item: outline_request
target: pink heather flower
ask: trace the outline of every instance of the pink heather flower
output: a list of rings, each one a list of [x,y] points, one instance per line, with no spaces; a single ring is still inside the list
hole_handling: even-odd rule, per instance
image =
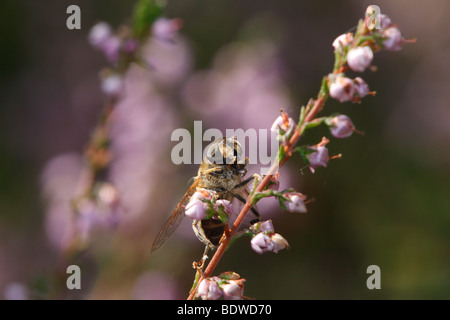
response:
[[[273,233],[267,234],[260,232],[252,238],[251,242],[251,246],[254,251],[260,254],[270,251],[277,253],[281,250],[289,247],[287,240],[277,233]]]
[[[288,117],[286,113],[282,113],[282,115],[278,116],[274,122],[271,127],[271,132],[272,132],[278,135],[279,140],[289,136],[291,133],[295,125],[295,121],[291,118]],[[280,135],[280,131],[281,129],[282,133]]]
[[[362,98],[369,94],[375,95],[374,94],[376,93],[368,91],[370,90],[367,84],[362,78],[358,77],[356,77],[353,81],[353,85],[355,90],[355,94],[352,98],[352,102],[360,102]]]
[[[138,46],[138,44],[136,40],[134,39],[128,39],[124,41],[123,46],[123,51],[128,54],[132,54],[133,53],[137,50]]]
[[[243,297],[243,292],[244,288],[243,284],[244,280],[240,279],[241,280],[231,280],[227,283],[222,285],[223,295],[226,301],[227,300],[241,300]]]
[[[383,33],[384,38],[383,43],[384,48],[387,50],[393,51],[397,51],[401,49],[403,44],[404,44],[405,40],[402,36],[401,32],[400,31],[397,27],[390,27],[386,29],[385,29]]]
[[[306,156],[308,158],[310,165],[310,169],[314,174],[314,169],[318,167],[326,167],[328,162],[330,158],[329,159],[328,149],[324,146],[330,141],[324,137],[323,137],[321,142],[315,146],[309,147],[313,150],[315,150],[315,152],[311,153]]]
[[[197,198],[190,200],[185,209],[185,215],[195,220],[201,220],[206,218],[207,216],[206,212],[208,209],[208,204]]]
[[[342,76],[338,76],[331,84],[329,90],[330,96],[341,102],[343,102],[350,101],[354,95],[355,91],[355,88],[352,80],[348,78]]]
[[[211,277],[213,278],[207,278],[203,280],[202,281],[199,285],[196,295],[197,297],[201,297],[203,301],[204,300],[215,300],[219,299],[222,295],[222,291],[221,291],[217,282],[220,279],[216,277]]]
[[[263,233],[259,233],[253,237],[251,241],[251,248],[256,252],[260,254],[261,254],[268,251],[273,251],[274,247],[274,245],[271,240],[269,236]]]
[[[202,199],[206,199],[210,200],[212,197],[211,193],[209,193],[209,191],[205,189],[201,189],[197,191],[191,196],[190,201]]]
[[[336,138],[346,138],[352,135],[352,134],[355,130],[355,127],[349,117],[345,115],[339,115],[330,119],[329,123],[331,134]]]
[[[115,97],[117,97],[122,93],[124,85],[124,82],[121,76],[117,75],[111,75],[102,80],[101,84],[101,88],[104,94],[108,96]]]
[[[288,212],[297,213],[306,213],[307,211],[304,201],[306,200],[306,196],[300,193],[289,193],[285,196],[290,199],[286,202],[285,203]]]
[[[169,19],[162,17],[157,19],[154,23],[152,27],[152,35],[156,38],[160,40],[168,42],[172,42],[175,34],[182,26],[182,20],[180,19]]]
[[[352,33],[347,33],[339,36],[334,40],[333,44],[332,44],[335,50],[337,50],[346,46],[352,43],[354,38]]]
[[[347,63],[349,66],[353,71],[362,72],[370,65],[373,59],[373,53],[369,46],[364,46],[362,47],[358,47],[350,49],[347,55]]]
[[[88,40],[94,48],[99,49],[106,57],[109,61],[113,63],[117,62],[119,56],[119,52],[121,44],[121,40],[114,34],[112,29],[109,24],[104,22],[100,22],[92,27],[88,36]]]
[[[270,233],[274,232],[274,227],[270,218],[269,220],[268,220],[261,222],[260,221],[259,232],[266,232]]]
[[[260,221],[253,224],[250,228],[251,231],[256,234],[259,233],[272,233],[274,232],[274,228],[271,220],[270,219],[262,222]]]
[[[381,29],[385,29],[391,26],[392,25],[391,20],[388,16],[384,14],[380,14],[379,16],[380,20],[380,27]]]
[[[215,201],[215,210],[219,210],[217,209],[221,206],[223,206],[225,211],[229,216],[232,212],[232,205],[230,201],[222,199]]]
[[[98,23],[92,27],[89,33],[88,38],[89,43],[94,47],[98,49],[102,46],[105,41],[111,37],[113,33],[112,29],[108,23],[104,22],[100,22]]]
[[[119,53],[121,45],[121,41],[118,36],[113,35],[107,39],[101,44],[100,49],[108,60],[108,61],[112,63],[116,63],[118,61],[119,57]]]
[[[275,253],[279,253],[277,252],[283,249],[288,248],[289,248],[289,245],[286,239],[279,234],[277,233],[275,233],[271,235],[271,240],[274,246],[273,251]]]

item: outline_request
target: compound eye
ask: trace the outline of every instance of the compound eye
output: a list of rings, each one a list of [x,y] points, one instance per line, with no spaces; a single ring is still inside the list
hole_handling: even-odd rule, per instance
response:
[[[223,140],[221,139],[217,140],[206,147],[204,155],[203,160],[209,164],[225,164],[227,159],[224,156],[224,152],[227,153],[227,151],[223,149],[222,144],[223,146]]]
[[[235,137],[230,138],[225,138],[217,140],[205,148],[204,161],[210,164],[225,164],[229,165],[234,164],[246,164],[244,156],[243,158],[242,148],[240,144]]]
[[[236,137],[226,138],[227,151],[227,155],[226,159],[230,160],[232,161],[227,163],[229,164],[233,164],[246,165],[246,161],[243,153],[241,144],[239,142]]]

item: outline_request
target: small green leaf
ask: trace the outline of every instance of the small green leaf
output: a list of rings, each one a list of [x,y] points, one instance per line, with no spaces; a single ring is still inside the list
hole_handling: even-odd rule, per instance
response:
[[[310,163],[307,157],[307,155],[315,152],[316,151],[312,150],[307,146],[299,146],[295,148],[295,151],[299,153],[302,158],[305,162],[305,163],[309,165]]]
[[[328,83],[328,77],[326,76],[324,76],[322,80],[322,82],[319,95],[325,96],[328,95],[329,90]]]
[[[283,144],[282,146],[281,144],[277,155],[277,160],[279,164],[284,158],[286,154],[284,148]]]
[[[302,106],[300,110],[299,120],[297,128],[298,128],[303,124],[306,114],[306,107],[304,106]]]
[[[162,13],[166,3],[166,1],[160,0],[141,0],[136,3],[134,10],[133,19],[133,34],[136,38],[141,39],[145,38],[149,33],[152,25],[156,19],[160,17]]]

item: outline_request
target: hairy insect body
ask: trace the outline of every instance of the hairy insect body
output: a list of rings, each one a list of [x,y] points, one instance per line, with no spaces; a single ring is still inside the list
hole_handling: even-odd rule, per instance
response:
[[[205,189],[214,192],[214,196],[216,200],[224,199],[231,202],[235,198],[245,203],[248,192],[246,186],[253,178],[242,180],[247,172],[246,166],[248,159],[242,159],[242,149],[237,139],[233,137],[220,139],[214,142],[207,147],[202,163],[199,168],[197,176],[194,181],[161,230],[158,234],[152,246],[152,251],[158,249],[170,236],[181,222],[184,215],[184,207],[188,203],[191,196],[198,190]],[[217,247],[225,231],[228,227],[227,222],[221,220],[215,217],[208,219],[194,220],[193,227],[195,233],[198,239],[208,247]],[[252,210],[258,218],[257,210]]]

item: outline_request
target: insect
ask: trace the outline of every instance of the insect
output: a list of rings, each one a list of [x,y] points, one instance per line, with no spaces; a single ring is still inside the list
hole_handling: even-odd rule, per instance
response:
[[[242,148],[236,137],[218,139],[205,148],[203,159],[194,181],[184,196],[174,210],[154,240],[151,251],[153,252],[162,246],[166,240],[170,237],[179,225],[184,217],[184,209],[191,197],[197,190],[202,188],[215,192],[217,199],[224,199],[230,201],[234,198],[243,203],[247,202],[245,198],[249,194],[246,186],[254,177],[243,180],[247,172],[246,166],[248,162],[248,158],[243,159]],[[228,224],[218,219],[212,218],[201,220],[194,220],[193,225],[194,232],[199,240],[206,245],[206,251],[210,248],[215,248],[219,245]],[[252,206],[252,211],[256,218],[250,222],[252,223],[259,221],[259,213]]]

